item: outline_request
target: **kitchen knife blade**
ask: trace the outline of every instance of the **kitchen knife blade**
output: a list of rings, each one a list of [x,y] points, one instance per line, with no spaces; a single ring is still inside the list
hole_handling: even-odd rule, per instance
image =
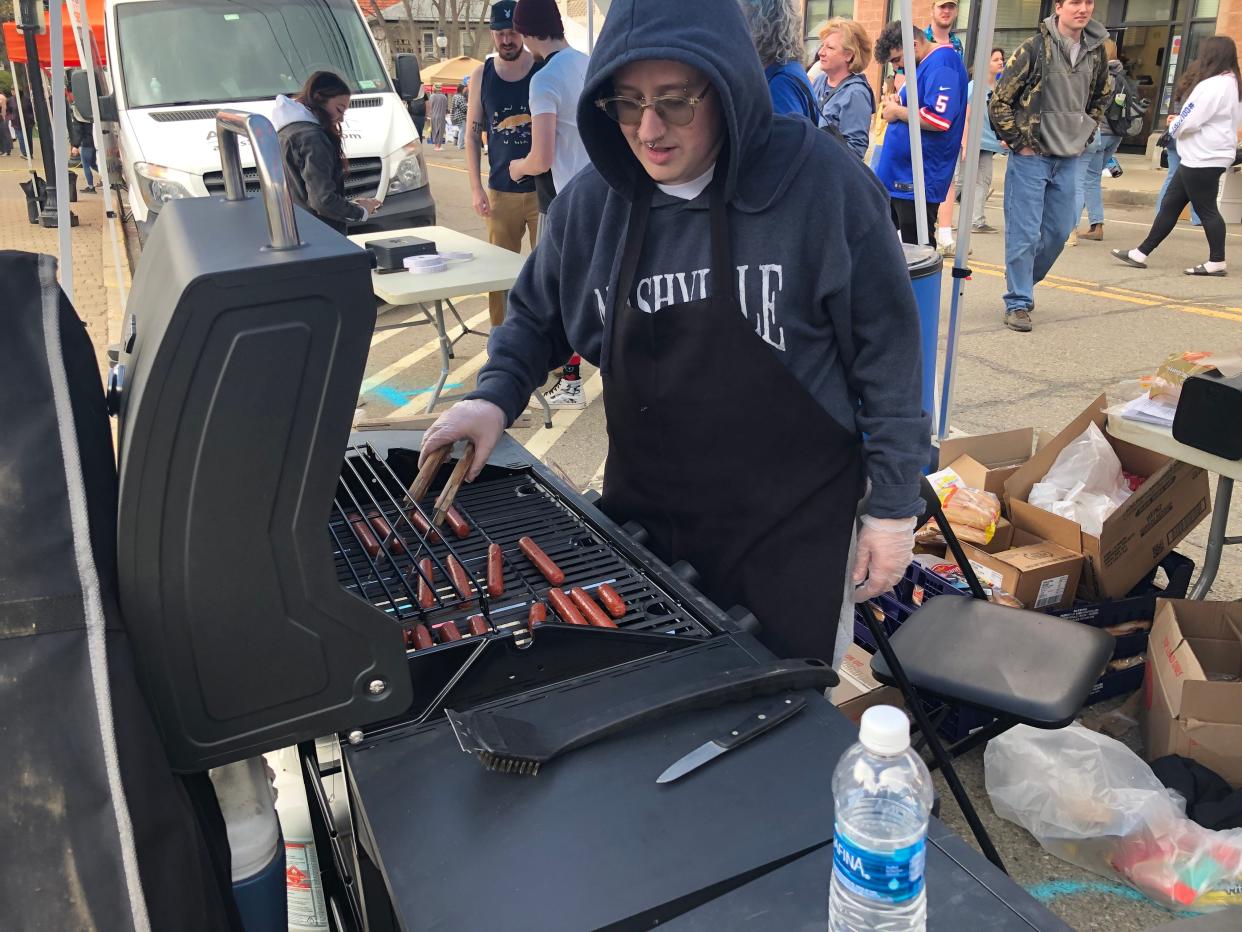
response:
[[[686,754],[667,768],[657,779],[657,784],[671,783],[719,756],[764,733],[797,714],[806,706],[806,698],[794,695],[786,695],[752,713],[735,727]]]

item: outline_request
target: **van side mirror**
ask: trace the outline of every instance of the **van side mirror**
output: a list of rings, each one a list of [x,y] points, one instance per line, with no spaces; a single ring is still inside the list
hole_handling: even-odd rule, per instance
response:
[[[88,75],[85,69],[73,69],[70,75],[71,89],[74,99],[73,107],[85,121],[117,122],[118,118],[115,96],[103,93],[107,87],[102,70],[96,70],[96,78],[99,95],[98,101],[100,114],[93,114]]]
[[[423,94],[421,72],[417,54],[404,53],[396,56],[395,65],[396,75],[395,82],[398,95],[405,101],[420,98]]]

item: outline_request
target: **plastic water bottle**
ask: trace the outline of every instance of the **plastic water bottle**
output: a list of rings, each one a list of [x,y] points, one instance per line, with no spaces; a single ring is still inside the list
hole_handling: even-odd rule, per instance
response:
[[[891,706],[877,705],[863,712],[859,741],[840,758],[832,779],[835,812],[834,859],[829,902],[829,927],[832,932],[913,932],[927,927],[924,876],[926,834],[933,800],[932,780],[925,764],[910,747],[910,727],[905,713]]]

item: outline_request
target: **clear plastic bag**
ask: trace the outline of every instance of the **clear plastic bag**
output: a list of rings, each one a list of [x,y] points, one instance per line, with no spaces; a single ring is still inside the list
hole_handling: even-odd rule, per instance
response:
[[[1099,537],[1105,519],[1130,496],[1131,490],[1117,455],[1098,426],[1093,422],[1086,431],[1063,449],[1041,482],[1034,484],[1028,496],[1029,503],[1074,521],[1090,534]]]
[[[1053,732],[1019,725],[989,742],[984,757],[986,787],[996,813],[1028,829],[1046,850],[1058,857],[1106,877],[1120,879],[1167,908],[1206,911],[1242,904],[1242,829],[1213,832],[1185,818],[1185,803],[1180,795],[1162,785],[1147,764],[1122,743],[1076,724]]]

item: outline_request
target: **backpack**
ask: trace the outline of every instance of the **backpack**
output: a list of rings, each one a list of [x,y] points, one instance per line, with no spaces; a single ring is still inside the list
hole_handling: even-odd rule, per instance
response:
[[[1104,112],[1104,121],[1110,132],[1119,137],[1125,138],[1141,133],[1143,126],[1143,118],[1148,108],[1148,102],[1140,97],[1134,84],[1123,74],[1113,75],[1114,84],[1112,96]]]

